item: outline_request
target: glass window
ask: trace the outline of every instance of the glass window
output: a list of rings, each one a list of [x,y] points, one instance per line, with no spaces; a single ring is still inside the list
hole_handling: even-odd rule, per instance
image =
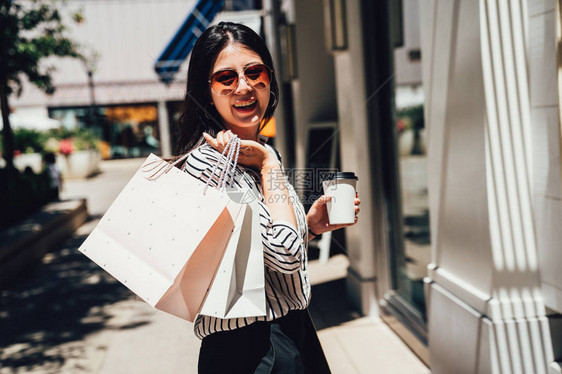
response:
[[[160,153],[160,146],[158,120],[158,112],[156,104],[142,104],[138,105],[96,106],[95,111],[88,107],[60,108],[49,108],[50,117],[61,120],[64,126],[68,128],[89,128],[109,146],[109,152],[108,157],[113,158],[145,157],[152,153]]]
[[[394,83],[394,114],[396,130],[400,193],[400,199],[402,243],[396,249],[393,273],[397,294],[415,309],[425,320],[425,300],[423,279],[427,274],[427,267],[431,259],[428,191],[427,180],[426,127],[424,121],[424,100],[422,84],[419,6],[418,1],[401,1],[401,6],[392,10],[391,22],[396,27],[391,27],[395,78]]]

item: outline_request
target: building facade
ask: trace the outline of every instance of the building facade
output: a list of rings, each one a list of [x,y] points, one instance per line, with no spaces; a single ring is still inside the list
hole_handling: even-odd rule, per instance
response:
[[[428,0],[420,1],[315,0],[305,1],[270,1],[280,9],[275,22],[281,26],[278,60],[290,74],[285,75],[284,98],[292,107],[292,125],[283,127],[286,139],[294,139],[294,147],[284,144],[284,152],[294,152],[294,167],[305,168],[313,163],[309,138],[324,136],[314,144],[338,143],[329,159],[338,169],[357,172],[362,202],[361,220],[356,226],[346,229],[344,241],[332,241],[332,246],[341,246],[350,258],[348,297],[363,313],[382,317],[435,373],[559,373],[561,360],[562,256],[559,251],[561,218],[559,69],[560,15],[557,1]],[[334,129],[319,134],[319,127]]]
[[[69,36],[79,44],[86,60],[53,58],[44,63],[54,65],[53,82],[56,88],[54,95],[47,95],[31,84],[24,84],[23,95],[9,99],[12,109],[21,116],[43,114],[58,120],[67,128],[84,127],[89,128],[110,145],[111,158],[128,157],[142,157],[152,152],[168,156],[172,153],[174,130],[185,94],[187,70],[187,60],[181,62],[172,82],[163,83],[154,68],[159,56],[197,4],[198,0],[140,0],[136,1],[79,0],[65,3],[60,10],[66,15],[79,10],[85,20],[79,24],[67,21]],[[254,0],[224,2],[224,10],[213,21],[235,20],[246,24],[259,32],[261,27],[261,11]]]

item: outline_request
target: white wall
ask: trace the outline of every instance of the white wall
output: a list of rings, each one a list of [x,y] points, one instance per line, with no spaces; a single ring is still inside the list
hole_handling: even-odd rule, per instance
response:
[[[562,242],[562,191],[560,181],[560,137],[558,95],[558,85],[556,61],[556,17],[554,0],[529,0],[529,65],[531,96],[531,114],[532,122],[534,183],[533,188],[541,283],[545,305],[562,314],[562,254],[559,249]]]
[[[84,18],[83,24],[75,24],[70,21],[66,22],[70,29],[69,36],[89,51],[94,50],[100,55],[94,77],[97,87],[97,99],[99,103],[150,101],[158,99],[181,99],[185,83],[185,65],[178,75],[184,83],[173,85],[170,89],[159,83],[153,67],[155,61],[195,4],[196,0],[165,0],[119,1],[101,0],[95,1],[78,0],[69,2],[62,8],[65,13],[81,8]],[[31,85],[27,84],[21,97],[10,101],[15,108],[20,106],[71,105],[89,105],[89,92],[87,88],[87,75],[83,65],[79,60],[67,58],[51,58],[44,63],[56,65],[57,71],[53,73],[53,81],[58,91],[50,98]]]
[[[97,51],[101,54],[96,73],[96,79],[101,82],[109,82],[151,80],[158,79],[153,67],[157,58],[196,3],[195,0],[182,1],[174,0],[111,1],[107,0],[95,1],[80,0],[68,2],[69,9],[83,9],[84,20],[83,24],[73,26],[71,32],[72,37],[86,47]],[[59,84],[69,84],[83,81],[84,73],[81,63],[75,60],[65,59],[60,65],[60,72],[54,74],[54,83]]]

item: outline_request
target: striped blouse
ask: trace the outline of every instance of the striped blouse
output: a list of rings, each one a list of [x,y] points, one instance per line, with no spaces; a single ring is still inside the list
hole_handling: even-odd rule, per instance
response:
[[[204,315],[198,315],[194,324],[194,331],[196,336],[201,339],[215,332],[231,330],[248,325],[257,321],[270,321],[285,315],[290,311],[307,308],[310,300],[310,284],[307,269],[308,265],[307,252],[307,224],[304,209],[294,189],[284,176],[295,213],[298,227],[294,227],[291,223],[279,220],[273,221],[265,201],[259,175],[249,169],[238,166],[235,175],[235,182],[238,188],[256,191],[259,198],[260,220],[265,269],[266,316],[246,318],[222,319]],[[215,167],[221,155],[208,144],[204,144],[193,151],[186,160],[185,171],[206,183]],[[216,170],[210,185],[214,187],[218,181],[217,174]],[[270,152],[276,153],[270,146],[266,145]]]

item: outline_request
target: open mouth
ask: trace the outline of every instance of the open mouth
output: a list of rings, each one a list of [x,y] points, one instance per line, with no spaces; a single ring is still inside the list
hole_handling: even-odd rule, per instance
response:
[[[236,102],[233,106],[234,109],[239,112],[246,113],[253,111],[257,105],[257,100],[255,99],[249,99],[251,100],[247,100]]]

